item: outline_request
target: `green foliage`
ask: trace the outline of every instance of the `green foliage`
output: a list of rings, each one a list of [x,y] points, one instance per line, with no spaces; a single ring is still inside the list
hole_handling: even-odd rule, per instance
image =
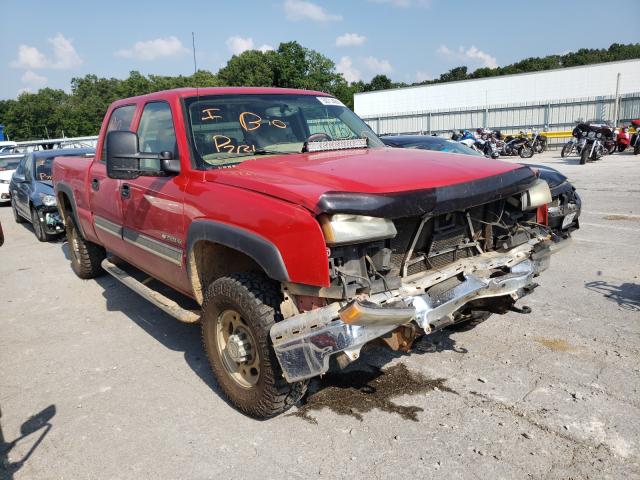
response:
[[[551,55],[543,57],[535,57],[527,58],[506,66],[493,68],[480,68],[468,74],[466,66],[456,67],[445,73],[441,74],[439,78],[415,84],[420,85],[433,84],[454,81],[489,77],[548,70],[566,67],[580,66],[592,64],[640,58],[640,43],[625,45],[614,43],[607,49],[582,49],[562,55]]]
[[[333,94],[352,109],[354,93],[401,87],[407,85],[394,82],[385,75],[377,75],[369,82],[360,81],[349,83],[336,71],[334,62],[318,52],[304,47],[297,42],[293,41],[280,44],[277,50],[265,52],[253,50],[234,55],[217,74],[202,69],[189,76],[144,75],[133,70],[126,79],[106,78],[90,75],[71,79],[71,93],[44,87],[36,93],[23,93],[14,100],[0,100],[0,124],[6,125],[5,132],[14,140],[67,136],[96,135],[108,106],[115,100],[162,90],[186,87],[233,86],[270,86],[316,90]],[[418,84],[430,84],[527,72],[613,61],[640,58],[640,43],[624,45],[614,43],[607,49],[583,49],[562,55],[527,58],[513,64],[495,68],[480,68],[470,73],[466,66],[455,67],[436,79]]]

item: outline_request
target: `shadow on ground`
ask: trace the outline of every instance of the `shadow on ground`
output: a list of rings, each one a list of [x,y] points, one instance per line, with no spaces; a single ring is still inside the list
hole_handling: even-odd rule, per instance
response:
[[[29,418],[21,425],[20,432],[20,436],[11,441],[7,441],[4,436],[0,422],[0,478],[10,480],[16,472],[21,469],[52,428],[51,419],[56,415],[56,409],[55,405],[49,405],[39,413]],[[9,461],[9,453],[18,443],[26,439],[37,432],[39,432],[39,436],[33,442],[25,455],[17,461]],[[0,410],[0,420],[2,416],[2,412]]]
[[[601,294],[606,298],[617,303],[622,308],[633,311],[640,311],[640,284],[626,282],[619,285],[604,281],[593,281],[585,284],[585,287],[590,290]]]

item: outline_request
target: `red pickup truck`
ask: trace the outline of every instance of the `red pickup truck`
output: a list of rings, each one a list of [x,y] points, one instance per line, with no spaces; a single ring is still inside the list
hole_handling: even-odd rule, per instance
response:
[[[302,398],[309,379],[327,372],[332,357],[340,367],[358,358],[362,345],[380,338],[392,348],[408,350],[416,337],[455,323],[486,318],[490,313],[527,312],[514,304],[537,286],[533,279],[548,266],[550,255],[557,246],[544,223],[550,188],[527,167],[483,158],[385,147],[368,126],[337,99],[320,92],[267,88],[205,88],[172,90],[117,101],[109,107],[99,135],[96,157],[82,162],[61,157],[54,162],[53,180],[70,247],[71,266],[78,276],[87,280],[107,271],[165,311],[185,322],[201,322],[208,360],[223,392],[243,412],[259,418],[279,413]]]

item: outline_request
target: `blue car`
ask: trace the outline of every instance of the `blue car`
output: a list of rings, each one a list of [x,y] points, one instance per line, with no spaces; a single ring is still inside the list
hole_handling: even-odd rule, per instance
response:
[[[51,177],[52,165],[55,157],[64,156],[72,156],[85,157],[94,155],[96,149],[88,148],[76,149],[58,149],[38,151],[26,154],[17,167],[11,178],[9,188],[13,213],[16,223],[30,222],[39,241],[46,242],[64,232],[64,226],[57,208],[57,204]]]

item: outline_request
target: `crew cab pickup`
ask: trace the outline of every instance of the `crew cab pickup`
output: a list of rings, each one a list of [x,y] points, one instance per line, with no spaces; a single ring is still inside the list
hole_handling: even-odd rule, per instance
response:
[[[106,271],[182,322],[201,322],[204,348],[222,391],[238,409],[253,417],[268,417],[283,411],[303,396],[309,379],[327,372],[332,357],[340,367],[358,358],[364,344],[380,338],[394,349],[409,350],[415,338],[458,322],[486,319],[491,313],[527,312],[514,304],[537,287],[533,278],[548,267],[550,255],[559,245],[544,223],[551,198],[548,185],[527,167],[488,159],[425,151],[387,148],[362,120],[335,98],[321,92],[266,88],[204,88],[171,90],[117,101],[109,107],[100,132],[95,157],[82,162],[61,157],[54,162],[53,177],[57,202],[66,227],[72,268],[80,278],[89,279]],[[170,296],[173,292],[193,303],[194,308]]]

